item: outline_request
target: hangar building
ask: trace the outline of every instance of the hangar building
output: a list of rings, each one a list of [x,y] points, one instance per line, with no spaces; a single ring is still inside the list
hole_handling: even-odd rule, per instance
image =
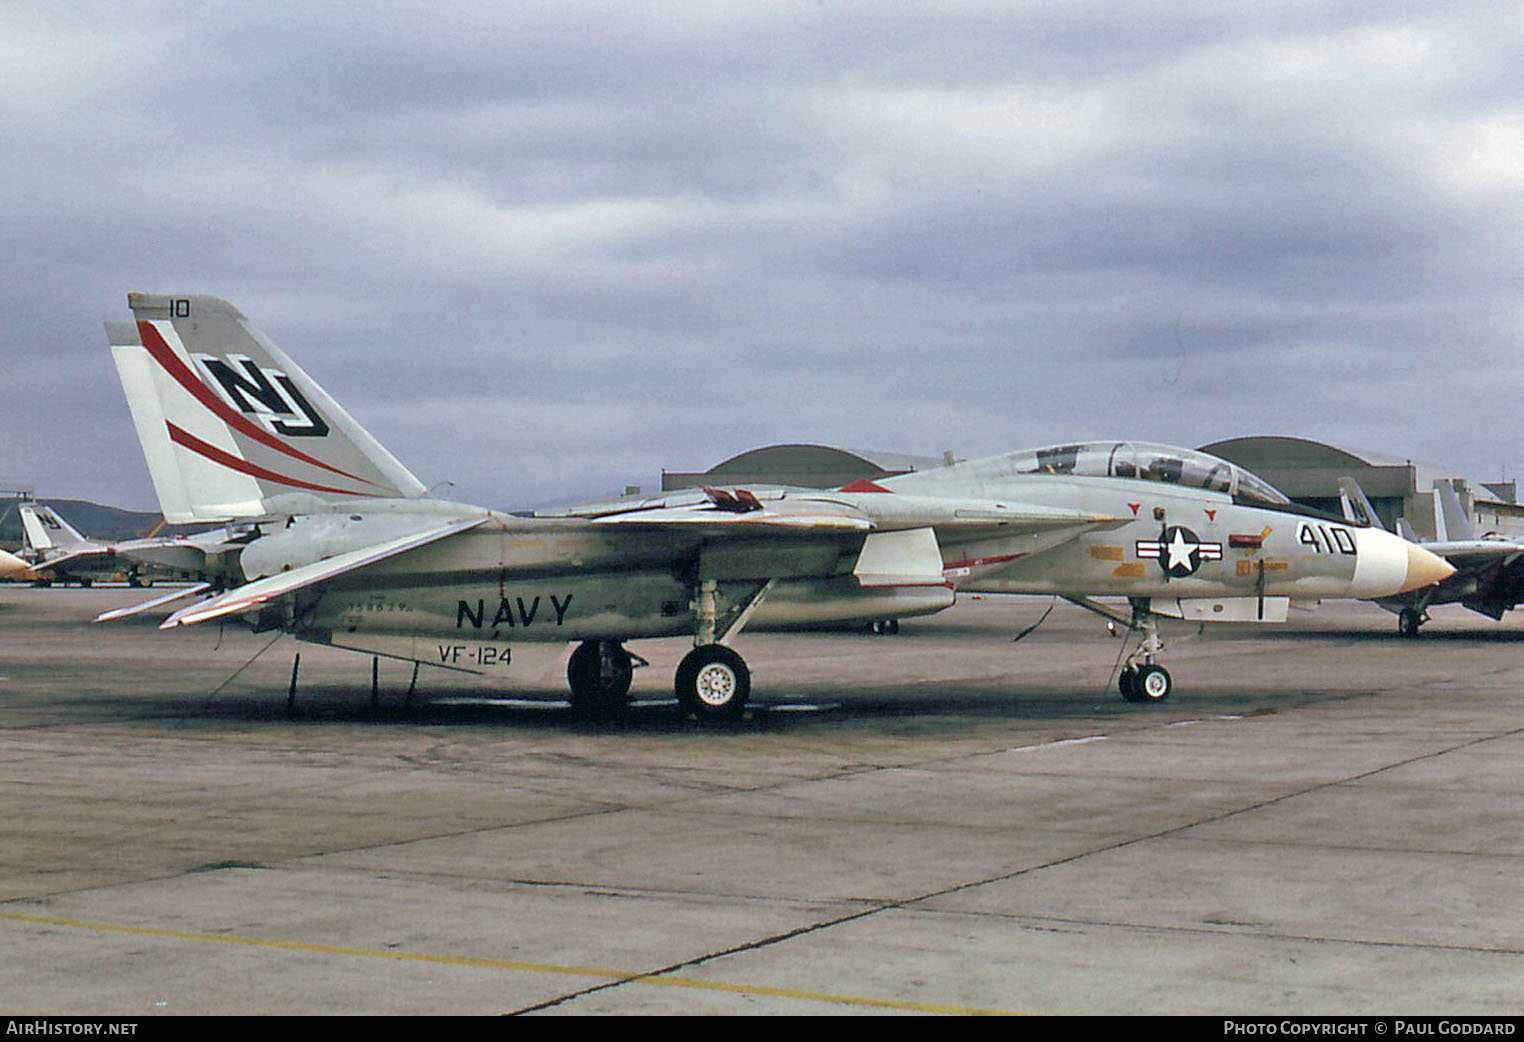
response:
[[[1202,446],[1200,450],[1237,464],[1255,473],[1298,503],[1333,513],[1340,512],[1338,479],[1352,477],[1366,493],[1385,527],[1391,530],[1397,517],[1405,517],[1421,539],[1436,539],[1436,482],[1452,483],[1478,534],[1495,531],[1517,535],[1524,532],[1524,509],[1517,504],[1516,482],[1475,482],[1437,465],[1367,451],[1339,447],[1306,439],[1284,436],[1254,436],[1227,439]]]

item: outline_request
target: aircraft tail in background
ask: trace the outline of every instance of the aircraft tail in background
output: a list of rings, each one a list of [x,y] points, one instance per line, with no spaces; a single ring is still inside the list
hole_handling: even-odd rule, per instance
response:
[[[68,551],[94,545],[50,507],[34,502],[22,502],[17,508],[23,528],[24,538],[27,548],[39,554],[45,554],[50,551]]]

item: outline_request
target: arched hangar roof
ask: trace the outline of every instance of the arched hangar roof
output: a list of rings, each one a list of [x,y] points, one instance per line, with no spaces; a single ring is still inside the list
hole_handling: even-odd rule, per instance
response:
[[[1336,497],[1338,477],[1354,477],[1371,497],[1403,497],[1430,483],[1419,480],[1431,470],[1439,477],[1439,469],[1394,456],[1334,445],[1304,438],[1279,435],[1262,435],[1231,438],[1201,446],[1201,450],[1239,465],[1263,478],[1294,499]]]
[[[738,454],[703,472],[663,472],[663,489],[672,489],[707,483],[728,484],[747,483],[793,485],[821,488],[837,487],[862,479],[870,479],[942,466],[944,460],[869,450],[853,450],[808,443],[785,443],[761,447]]]
[[[835,471],[845,468],[873,468],[888,472],[904,472],[942,465],[942,460],[867,450],[854,450],[807,443],[786,443],[760,447],[739,454],[714,466],[709,473],[718,475],[738,471],[748,472],[775,467],[803,470]]]

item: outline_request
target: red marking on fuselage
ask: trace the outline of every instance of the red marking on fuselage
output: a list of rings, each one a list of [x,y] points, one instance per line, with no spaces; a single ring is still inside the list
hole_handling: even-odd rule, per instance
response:
[[[837,489],[842,492],[874,492],[887,493],[893,491],[866,479],[859,479]]]
[[[1211,521],[1215,521],[1215,517],[1216,509],[1207,509],[1203,508],[1210,522]]]
[[[1023,553],[1011,554],[977,558],[947,563],[943,566],[945,571],[958,568],[969,568],[1009,562],[1027,555]]]
[[[1127,503],[1132,513],[1136,517],[1141,507],[1141,503]]]

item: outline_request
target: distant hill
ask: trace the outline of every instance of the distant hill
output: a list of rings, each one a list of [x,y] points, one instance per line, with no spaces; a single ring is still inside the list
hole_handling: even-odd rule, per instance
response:
[[[129,511],[85,501],[62,499],[40,499],[88,538],[111,541],[147,536],[164,521],[161,514],[150,512]],[[15,501],[0,501],[0,545],[9,548],[19,547],[23,540],[22,528]],[[166,526],[159,534],[203,529],[208,526]]]

